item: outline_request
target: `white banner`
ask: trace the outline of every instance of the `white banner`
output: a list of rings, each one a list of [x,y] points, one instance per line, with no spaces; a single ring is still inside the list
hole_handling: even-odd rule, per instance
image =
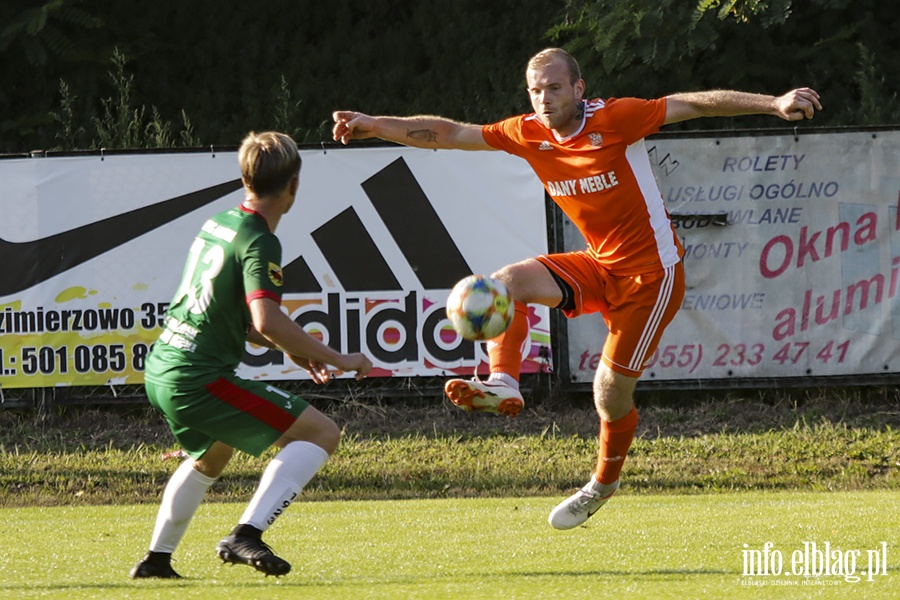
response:
[[[543,188],[525,162],[500,152],[429,151],[394,147],[304,150],[299,197],[291,212],[283,217],[276,232],[282,242],[285,279],[284,309],[312,334],[342,351],[364,351],[374,358],[376,376],[464,375],[487,368],[485,349],[457,338],[444,314],[444,303],[451,285],[468,273],[490,273],[503,265],[548,251]],[[207,218],[242,201],[236,152],[0,159],[0,386],[8,388],[142,383],[143,361],[180,278],[189,245]],[[308,377],[279,353],[248,347],[247,361],[238,370],[244,377],[268,380]],[[542,370],[549,347],[548,310],[532,311],[532,333],[523,372]]]
[[[791,378],[900,373],[900,299],[897,294],[900,258],[900,131],[808,133],[751,137],[660,138],[647,141],[665,202],[684,244],[687,291],[681,310],[663,337],[644,374],[644,381],[721,380],[736,378]],[[606,331],[600,316],[587,316],[569,329],[569,364],[573,381],[590,382],[598,363]],[[570,225],[566,232],[567,248],[583,247],[583,239]]]

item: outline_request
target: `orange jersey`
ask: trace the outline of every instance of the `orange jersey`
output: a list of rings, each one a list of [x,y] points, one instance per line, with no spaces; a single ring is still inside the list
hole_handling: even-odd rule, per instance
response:
[[[488,145],[525,159],[530,164],[549,194],[582,233],[588,244],[588,250],[611,274],[634,275],[669,267],[679,262],[683,250],[674,230],[650,165],[643,138],[658,131],[665,119],[666,99],[646,100],[631,98],[586,101],[582,128],[566,138],[559,138],[532,114],[516,116],[482,127],[483,136]]]

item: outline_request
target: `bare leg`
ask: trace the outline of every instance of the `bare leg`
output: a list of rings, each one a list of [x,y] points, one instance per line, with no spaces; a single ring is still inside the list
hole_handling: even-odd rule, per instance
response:
[[[605,365],[605,363],[601,363],[596,372],[593,384],[594,403],[599,416],[604,421],[615,421],[627,415],[634,407],[633,394],[638,378],[630,377],[617,373]]]
[[[602,363],[597,371],[594,382],[594,396],[595,404],[600,420],[599,448],[595,476],[596,481],[607,487],[596,489],[604,496],[616,491],[610,486],[617,483],[627,453],[630,448],[637,427],[637,414],[633,399],[633,392],[638,379],[617,373]]]
[[[637,424],[637,417],[632,394],[638,379],[616,373],[602,363],[594,379],[594,402],[600,421],[599,449],[595,471],[589,483],[576,493],[559,504],[551,513],[548,519],[551,525],[558,529],[570,529],[581,525],[611,498],[618,488],[621,469],[634,436]]]

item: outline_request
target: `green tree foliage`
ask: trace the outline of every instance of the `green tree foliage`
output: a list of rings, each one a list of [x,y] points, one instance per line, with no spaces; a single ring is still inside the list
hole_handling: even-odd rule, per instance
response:
[[[88,13],[70,0],[52,0],[20,11],[13,11],[14,5],[6,5],[3,14],[5,26],[0,29],[0,51],[5,51],[14,45],[18,46],[27,63],[32,66],[46,65],[51,55],[62,57],[78,51],[78,40],[66,30],[68,25],[83,29],[95,29],[101,27],[103,23],[100,19]]]
[[[60,106],[60,97],[57,93],[60,79],[65,75],[95,71],[109,57],[92,45],[92,37],[104,29],[105,23],[96,13],[88,10],[80,0],[52,0],[40,2],[18,0],[0,1],[0,126],[0,151],[23,151],[50,146],[55,126],[53,111]],[[70,99],[93,91],[89,89],[72,90]],[[85,115],[73,114],[72,118],[78,122],[86,121]]]
[[[719,18],[723,20],[730,18],[742,22],[748,22],[752,19],[759,19],[762,26],[766,28],[775,23],[782,24],[789,17],[793,0],[699,0],[693,16],[694,23],[709,11],[715,10]]]
[[[900,110],[895,101],[900,84],[900,63],[893,59],[900,44],[900,4],[869,0],[700,0],[692,5],[682,0],[567,0],[564,17],[551,30],[552,37],[579,57],[590,92],[601,96],[632,95],[652,97],[680,91],[726,88],[776,94],[798,86],[810,86],[822,93],[825,110],[817,119],[816,125],[862,125],[900,122]],[[771,119],[756,117],[736,120],[694,121],[684,127],[772,126]],[[865,100],[869,110],[859,110]]]
[[[899,123],[900,62],[893,59],[900,44],[900,4],[869,0],[539,0],[448,0],[444,2],[410,2],[406,0],[269,0],[264,3],[223,3],[217,0],[165,1],[138,4],[116,0],[9,0],[0,4],[0,153],[32,150],[237,144],[247,131],[276,128],[291,132],[300,142],[330,141],[331,111],[341,108],[392,114],[432,113],[472,122],[486,122],[531,110],[524,89],[524,63],[535,52],[548,45],[563,45],[581,61],[590,96],[657,96],[679,91],[726,87],[774,94],[804,84],[820,90],[826,108],[814,126]],[[683,127],[778,126],[770,119],[691,121]]]

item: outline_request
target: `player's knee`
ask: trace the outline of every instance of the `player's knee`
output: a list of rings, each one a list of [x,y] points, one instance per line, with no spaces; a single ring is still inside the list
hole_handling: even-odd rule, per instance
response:
[[[341,431],[337,424],[331,419],[315,409],[310,407],[299,417],[285,434],[278,440],[277,445],[282,447],[294,441],[305,441],[317,445],[330,454],[334,453],[340,443]]]
[[[233,455],[234,449],[217,441],[205,452],[201,458],[194,460],[194,468],[203,475],[213,478],[218,478],[224,470]]]
[[[319,433],[319,441],[314,443],[316,443],[330,454],[333,454],[339,446],[341,437],[341,431],[337,424],[332,419],[327,419],[327,423],[324,424]]]
[[[552,292],[556,291],[555,285],[549,272],[542,264],[532,258],[527,260],[504,266],[490,276],[502,282],[512,297],[516,300],[527,303],[540,301],[546,296],[549,288]]]
[[[491,274],[491,278],[500,281],[514,297],[513,290],[516,286],[516,279],[515,272],[511,265],[502,268],[499,270]]]
[[[604,364],[601,364],[596,373],[593,387],[595,407],[601,419],[608,421],[614,421],[629,413],[634,406],[633,395],[636,379],[615,372]]]

